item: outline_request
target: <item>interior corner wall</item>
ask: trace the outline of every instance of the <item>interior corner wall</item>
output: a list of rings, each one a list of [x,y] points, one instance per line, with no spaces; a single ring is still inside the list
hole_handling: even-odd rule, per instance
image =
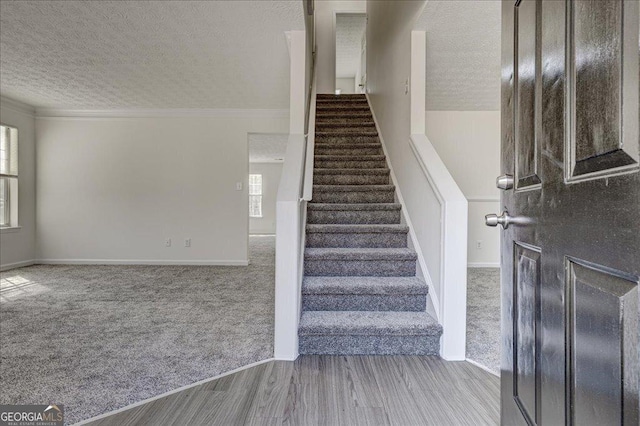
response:
[[[339,1],[333,0],[315,1],[315,24],[317,53],[316,60],[317,93],[334,93],[336,86],[336,80],[335,76],[336,66],[335,31],[334,12],[366,13],[368,1],[362,0]]]
[[[355,93],[355,77],[351,77],[353,78],[336,78],[336,86],[335,84],[336,89],[340,89],[342,94],[351,94]]]
[[[289,118],[221,117],[93,118],[36,118],[37,142],[37,222],[38,258],[46,262],[105,263],[247,264],[248,256],[248,159],[247,132],[287,133]],[[185,238],[191,238],[191,247],[185,247]],[[243,183],[242,190],[235,189],[238,182]],[[172,245],[166,248],[165,242],[169,237]]]
[[[498,267],[500,262],[500,249],[499,245],[500,229],[488,227],[484,224],[484,216],[489,213],[500,213],[499,191],[495,186],[495,179],[500,173],[500,111],[426,111],[426,134],[469,202],[468,253],[469,266],[483,267],[488,266]]]
[[[277,193],[283,166],[283,163],[250,163],[248,171],[252,174],[261,174],[263,186],[262,197],[262,210],[263,216],[260,218],[250,218],[249,230],[250,234],[275,234],[276,228],[276,209]]]
[[[36,222],[36,171],[35,120],[34,115],[12,107],[0,101],[0,120],[3,124],[18,128],[18,221],[19,229],[5,231],[0,234],[0,269],[9,268],[28,264],[34,260],[35,256]]]

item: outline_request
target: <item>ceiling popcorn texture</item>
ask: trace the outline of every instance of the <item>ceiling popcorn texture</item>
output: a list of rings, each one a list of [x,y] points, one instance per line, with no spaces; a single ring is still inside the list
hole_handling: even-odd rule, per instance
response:
[[[248,137],[249,141],[249,161],[252,163],[281,161],[284,159],[288,140],[288,134],[264,133],[250,133]]]
[[[301,1],[9,1],[0,3],[0,91],[2,95],[38,107],[79,109],[154,108],[231,108],[254,109],[287,108],[289,99],[289,59],[284,31],[304,30],[303,6]]]
[[[426,110],[500,110],[501,2],[493,0],[429,0],[414,29],[426,31],[427,50],[426,55],[427,68],[426,73]]]
[[[337,14],[336,19],[336,78],[351,78],[355,77],[359,66],[361,54],[361,45],[362,39],[366,30],[366,17],[362,15]]]

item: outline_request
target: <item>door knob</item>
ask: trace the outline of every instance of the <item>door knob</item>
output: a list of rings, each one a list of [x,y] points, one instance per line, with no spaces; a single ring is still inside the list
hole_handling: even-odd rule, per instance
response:
[[[499,176],[496,180],[496,184],[497,188],[504,190],[508,190],[513,188],[514,186],[514,179],[512,175],[506,174],[505,175]]]
[[[485,224],[488,226],[495,227],[499,224],[504,228],[502,229],[507,229],[512,219],[505,210],[500,216],[493,214],[489,214],[485,216]]]

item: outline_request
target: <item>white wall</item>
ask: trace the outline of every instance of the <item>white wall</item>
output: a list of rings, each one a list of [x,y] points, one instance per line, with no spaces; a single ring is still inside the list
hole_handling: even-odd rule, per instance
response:
[[[500,229],[484,226],[484,215],[491,213],[500,213],[499,191],[495,186],[495,179],[500,173],[500,111],[426,111],[426,134],[466,197],[469,201],[468,260],[470,266],[499,266],[500,257],[499,246]],[[477,241],[481,241],[481,249],[477,248]]]
[[[366,13],[367,3],[365,0],[336,1],[332,0],[315,1],[315,17],[316,39],[317,53],[316,62],[317,84],[317,93],[334,93],[335,87],[336,54],[335,43],[335,12],[343,12]]]
[[[336,89],[341,89],[341,93],[344,94],[351,94],[355,93],[355,78],[336,78]]]
[[[249,168],[251,174],[261,174],[263,185],[262,208],[263,218],[250,218],[249,230],[250,234],[275,234],[276,228],[276,204],[278,187],[282,171],[283,163],[250,163]]]
[[[410,123],[411,112],[410,97],[405,91],[405,80],[410,77],[411,53],[411,30],[425,3],[424,1],[376,1],[367,3],[368,24],[367,29],[367,86],[369,97],[381,131],[404,201],[426,263],[436,297],[440,297],[441,267],[440,243],[441,239],[440,210],[432,207],[438,203],[437,196],[431,188],[409,144],[411,130]]]
[[[35,257],[36,224],[35,220],[36,210],[36,177],[35,162],[36,158],[35,135],[35,121],[32,108],[6,99],[0,99],[0,123],[18,128],[18,167],[19,171],[18,192],[18,211],[19,229],[3,230],[0,236],[0,268],[3,269],[30,264]]]
[[[246,264],[248,255],[248,165],[247,132],[287,132],[288,117],[245,117],[77,118],[37,118],[36,126],[38,136],[37,149],[37,203],[38,255],[41,260],[55,262],[137,262]],[[184,238],[191,238],[191,248],[184,248]],[[172,247],[165,247],[165,238],[172,238]],[[236,190],[236,182],[242,182],[242,190]]]

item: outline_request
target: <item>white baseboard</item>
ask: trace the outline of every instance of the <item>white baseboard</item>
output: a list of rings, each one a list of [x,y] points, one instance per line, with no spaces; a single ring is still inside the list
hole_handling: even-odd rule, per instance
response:
[[[469,262],[468,264],[468,268],[500,268],[500,264],[499,262],[495,263],[491,262]]]
[[[202,266],[249,266],[249,260],[140,260],[136,259],[132,260],[126,259],[38,259],[32,263],[51,265],[147,265]]]
[[[26,260],[28,261],[24,261],[12,263],[8,264],[0,265],[0,271],[5,271],[18,268],[35,265],[36,261],[34,260]]]
[[[491,370],[485,366],[475,361],[468,358],[465,361],[497,377],[500,377],[500,374],[495,372]]]
[[[401,215],[409,229],[409,247],[413,249],[417,255],[417,261],[416,276],[422,277],[430,289],[435,288],[430,274],[420,245],[403,197],[402,192],[397,180],[393,166],[374,110],[371,104],[368,93],[366,97],[385,157],[386,164],[390,171],[391,182],[395,187],[395,191],[398,203],[402,206],[401,211]],[[435,291],[428,291],[428,308],[436,320],[441,321],[440,312],[440,301]]]
[[[221,374],[216,376],[212,377],[187,385],[181,387],[164,393],[126,406],[116,410],[112,411],[78,422],[73,426],[78,426],[90,423],[107,417],[119,413],[126,411],[130,409],[147,403],[179,392],[183,391],[232,374],[275,360],[273,357],[265,360],[258,361]]]

